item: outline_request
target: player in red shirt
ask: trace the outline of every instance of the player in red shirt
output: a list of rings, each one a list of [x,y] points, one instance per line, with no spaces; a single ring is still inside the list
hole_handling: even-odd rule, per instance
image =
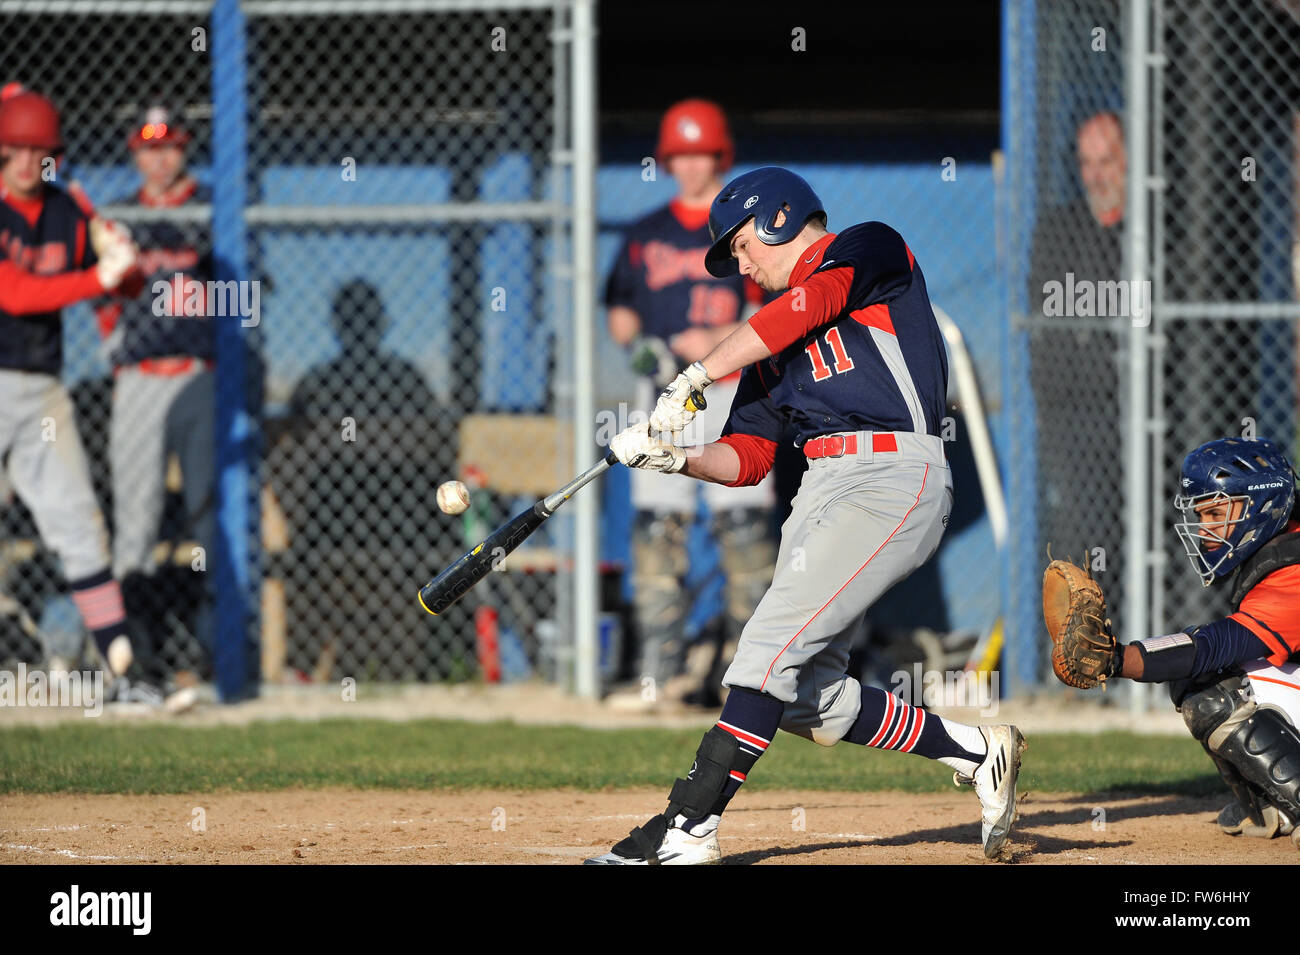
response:
[[[1174,526],[1205,587],[1229,577],[1232,613],[1219,621],[1129,643],[1115,657],[1113,675],[1144,682],[1169,682],[1171,696],[1193,734],[1203,745],[1236,798],[1218,816],[1223,832],[1269,838],[1289,834],[1300,849],[1300,649],[1300,519],[1295,500],[1296,472],[1278,447],[1268,440],[1231,438],[1212,441],[1193,450],[1184,460],[1176,504],[1186,519]]]
[[[41,94],[9,86],[0,102],[0,457],[5,458],[10,483],[31,512],[44,544],[59,557],[74,602],[114,681],[112,695],[116,701],[163,703],[155,688],[128,678],[134,658],[118,581],[111,575],[106,527],[93,490],[70,399],[58,377],[62,364],[62,307],[121,288],[136,269],[139,251],[125,230],[89,217],[82,204],[53,183],[64,148],[58,112],[52,102]]]
[[[713,276],[705,268],[705,254],[713,241],[708,226],[709,208],[733,159],[734,147],[723,110],[710,100],[688,99],[670,106],[661,121],[656,158],[677,183],[677,197],[629,226],[604,291],[611,339],[629,348],[632,369],[638,373],[636,406],[648,407],[661,389],[689,364],[702,358],[762,304],[762,289],[743,275]],[[771,579],[776,548],[767,527],[775,499],[773,479],[742,487],[701,484],[685,487],[678,478],[644,469],[633,469],[630,492],[635,513],[632,538],[635,605],[640,643],[639,682],[609,698],[611,705],[638,707],[695,697],[703,702],[716,692],[715,655],[724,661],[732,652],[702,638],[687,648],[687,625],[696,601],[686,581],[698,557],[687,544],[692,525],[707,510],[709,535],[716,544],[725,581],[726,642],[734,645]],[[720,437],[741,377],[737,372],[712,385],[708,406],[693,422],[683,444],[707,443]],[[644,692],[653,680],[654,693]]]

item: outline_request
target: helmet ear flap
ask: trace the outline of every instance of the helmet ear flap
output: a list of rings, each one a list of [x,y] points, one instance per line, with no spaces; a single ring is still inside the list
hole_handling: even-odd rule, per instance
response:
[[[775,210],[770,218],[767,228],[768,233],[776,233],[785,226],[790,209],[789,203],[782,203],[780,207]]]

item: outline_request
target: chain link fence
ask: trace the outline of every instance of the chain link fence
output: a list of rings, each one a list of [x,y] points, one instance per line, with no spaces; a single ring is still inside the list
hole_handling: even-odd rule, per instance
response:
[[[1089,562],[1101,581],[1118,619],[1124,607],[1123,393],[1124,351],[1130,319],[1097,293],[1102,282],[1109,288],[1122,274],[1126,161],[1122,120],[1124,66],[1119,3],[1109,0],[1009,4],[1005,71],[1010,93],[1005,124],[1008,164],[1004,240],[1011,328],[1009,391],[1011,396],[1009,499],[1012,505],[1012,580],[1016,681],[1032,685],[1041,679],[1040,616],[1033,596],[1049,546],[1053,555]]]
[[[47,93],[60,109],[67,148],[55,185],[78,182],[103,215],[128,223],[141,243],[146,281],[139,297],[108,299],[64,309],[64,381],[72,392],[139,655],[151,648],[158,672],[212,675],[213,587],[207,561],[221,528],[248,538],[229,546],[247,562],[250,645],[257,644],[264,679],[451,680],[557,672],[566,659],[574,546],[571,521],[562,513],[502,564],[485,585],[436,620],[414,600],[421,583],[506,519],[573,474],[572,285],[569,2],[353,4],[293,1],[215,5],[241,26],[234,57],[217,63],[214,4],[22,2],[0,8],[0,79]],[[80,655],[84,634],[66,596],[66,581],[20,500],[9,496],[1,587],[13,611],[0,626],[0,660]],[[230,394],[245,396],[238,452],[251,479],[246,493],[228,482],[213,417]],[[220,322],[237,323],[244,378],[221,391],[223,353],[211,344]],[[242,225],[232,244],[246,251],[246,274],[224,260],[211,223],[224,202]],[[443,515],[433,503],[437,484],[457,477],[471,486],[472,505],[462,517]],[[208,280],[238,279],[237,314],[221,313]],[[232,164],[213,145],[217,118],[244,140]],[[159,300],[181,302],[192,283],[203,287],[190,315],[157,317]],[[150,115],[171,125],[172,135],[143,142]]]
[[[1158,633],[1208,621],[1228,609],[1222,588],[1205,590],[1181,559],[1172,506],[1182,457],[1199,443],[1234,434],[1256,435],[1295,447],[1295,365],[1293,250],[1296,202],[1296,78],[1300,9],[1272,0],[1227,5],[1199,0],[1026,0],[1006,5],[1004,119],[1009,173],[1001,217],[1011,329],[1007,377],[1015,411],[1010,498],[1025,506],[1014,510],[1010,596],[1021,684],[1035,684],[1047,677],[1036,589],[1049,542],[1055,556],[1087,557],[1106,590],[1119,634],[1130,635],[1130,619]],[[1144,50],[1129,42],[1136,24],[1150,33]],[[1143,212],[1139,233],[1129,219],[1134,207]],[[1130,553],[1142,554],[1141,567],[1127,567]],[[1134,163],[1133,129],[1143,137]]]
[[[1294,249],[1298,181],[1296,124],[1300,111],[1300,6],[1269,0],[1224,5],[1198,0],[1156,0],[1152,3],[1154,64],[1152,94],[1153,172],[1152,244],[1156,334],[1152,365],[1156,444],[1153,552],[1158,559],[1172,554],[1167,564],[1156,563],[1152,625],[1159,634],[1229,613],[1225,587],[1203,588],[1186,564],[1172,528],[1172,502],[1183,455],[1205,441],[1232,434],[1273,439],[1296,461],[1296,375]]]

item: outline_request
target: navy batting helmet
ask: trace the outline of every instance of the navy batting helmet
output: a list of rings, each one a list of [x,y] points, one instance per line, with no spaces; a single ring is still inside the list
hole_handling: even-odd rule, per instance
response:
[[[735,178],[724,187],[712,203],[709,216],[709,226],[713,243],[706,254],[705,265],[709,274],[720,278],[736,274],[739,265],[731,253],[731,239],[752,218],[755,222],[755,235],[766,245],[778,245],[794,239],[811,217],[820,216],[824,223],[826,215],[822,202],[804,179],[784,168],[771,166],[760,168]],[[778,215],[784,211],[785,218],[780,226],[775,225]]]
[[[1285,455],[1273,442],[1263,439],[1228,438],[1208,442],[1189,453],[1183,462],[1179,492],[1173,504],[1182,511],[1186,520],[1174,526],[1193,565],[1205,586],[1231,572],[1287,526],[1295,501],[1295,474]]]

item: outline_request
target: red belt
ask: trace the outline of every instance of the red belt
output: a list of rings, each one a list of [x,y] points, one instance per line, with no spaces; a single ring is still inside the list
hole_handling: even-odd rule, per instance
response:
[[[163,357],[142,359],[136,366],[141,373],[160,376],[173,376],[186,373],[199,367],[210,369],[214,366],[212,361],[191,357]]]
[[[827,457],[840,457],[846,455],[856,455],[858,448],[858,436],[854,433],[844,435],[829,435],[808,440],[803,447],[805,457],[812,459]],[[895,434],[887,432],[872,432],[872,453],[889,452],[897,452],[898,448]]]

